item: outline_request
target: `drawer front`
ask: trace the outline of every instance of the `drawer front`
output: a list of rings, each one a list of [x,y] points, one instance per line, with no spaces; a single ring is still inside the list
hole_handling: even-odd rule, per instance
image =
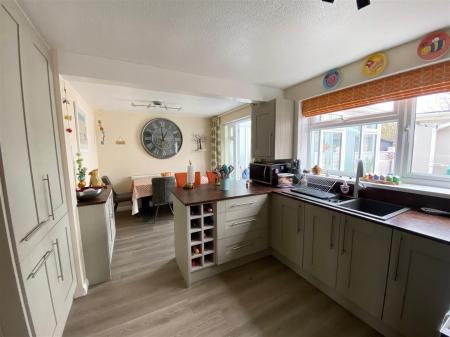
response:
[[[266,207],[267,195],[260,195],[256,196],[246,197],[233,199],[217,202],[217,212],[220,213],[233,213],[231,214],[240,213],[235,215],[237,217],[242,217],[253,216],[259,213],[261,209]]]
[[[218,250],[218,264],[222,264],[263,250],[268,248],[268,236],[266,231],[254,231],[241,234],[218,240],[217,246]]]
[[[243,217],[239,217],[228,219],[228,212],[225,217],[218,217],[217,229],[218,229],[217,233],[219,239],[228,237],[253,231],[268,231],[268,225],[267,216],[263,216],[268,212],[263,211],[259,215]]]

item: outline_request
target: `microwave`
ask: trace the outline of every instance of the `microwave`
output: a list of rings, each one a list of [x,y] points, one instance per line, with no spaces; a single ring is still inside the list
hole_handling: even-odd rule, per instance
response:
[[[274,186],[278,185],[278,173],[284,173],[289,172],[289,163],[250,163],[250,178],[252,181]]]

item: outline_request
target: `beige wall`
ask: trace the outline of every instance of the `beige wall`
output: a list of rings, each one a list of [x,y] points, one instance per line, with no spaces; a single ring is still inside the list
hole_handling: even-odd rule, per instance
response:
[[[64,97],[64,86],[66,89],[66,97],[71,104],[67,106],[63,104],[62,109],[64,115],[68,113],[72,116],[71,127],[73,131],[72,133],[65,133],[66,143],[70,148],[70,152],[73,159],[78,151],[77,140],[77,134],[74,111],[74,106],[78,106],[86,115],[86,119],[88,136],[88,152],[81,152],[84,162],[84,166],[87,166],[88,172],[93,169],[98,168],[98,161],[96,131],[96,120],[94,111],[80,95],[71,85],[69,81],[66,80],[60,75],[60,83],[61,97]],[[68,123],[65,120],[65,129]]]
[[[382,75],[374,78],[375,79],[427,65],[431,63],[423,60],[418,57],[416,53],[417,46],[422,38],[390,49],[385,51],[388,59],[388,64]],[[301,100],[323,94],[333,90],[325,90],[322,85],[323,73],[321,75],[310,80],[298,84],[284,90],[284,97],[295,100]],[[336,90],[342,89],[356,84],[372,80],[365,76],[362,71],[363,59],[345,66],[335,65],[341,69],[342,77],[341,83]],[[450,59],[450,52],[437,61],[442,61],[446,59]],[[450,34],[450,28],[446,28],[445,31]]]
[[[104,145],[98,144],[99,166],[100,174],[109,176],[118,192],[130,191],[131,175],[157,175],[165,171],[178,172],[185,171],[190,159],[196,169],[204,174],[209,167],[210,157],[210,144],[209,140],[210,134],[210,118],[190,117],[183,117],[178,114],[161,114],[134,112],[129,113],[107,112],[97,112],[96,117],[102,121],[106,136]],[[151,156],[145,151],[140,141],[140,137],[143,126],[150,120],[158,117],[166,118],[176,123],[181,130],[183,137],[183,142],[180,152],[171,158],[165,159],[158,159]],[[207,135],[206,152],[195,151],[196,147],[192,139],[194,133]],[[118,145],[114,142],[120,137],[126,141],[126,145]]]

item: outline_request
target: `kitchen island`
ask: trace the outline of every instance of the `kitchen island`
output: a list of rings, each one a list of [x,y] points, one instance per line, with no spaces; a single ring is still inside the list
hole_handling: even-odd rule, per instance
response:
[[[202,279],[262,257],[269,254],[269,195],[275,188],[268,186],[250,184],[248,189],[244,181],[237,181],[232,184],[230,191],[221,191],[219,187],[212,184],[202,185],[190,190],[179,188],[173,190],[175,238],[175,249],[176,261],[187,286],[198,280]]]

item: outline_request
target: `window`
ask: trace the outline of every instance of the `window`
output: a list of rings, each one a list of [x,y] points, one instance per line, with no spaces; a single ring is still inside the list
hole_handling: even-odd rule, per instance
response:
[[[416,174],[434,176],[450,176],[450,93],[443,93],[417,97],[413,122],[414,131],[410,172],[412,175]]]
[[[235,179],[248,179],[248,173],[249,175],[248,167],[251,160],[251,118],[246,118],[224,125],[225,140],[224,143],[225,161],[228,165],[232,165],[235,167],[234,176]]]
[[[359,159],[363,160],[366,172],[376,172],[382,174],[393,173],[394,169],[397,138],[397,115],[392,101],[378,105],[344,111],[334,114],[337,118],[320,118],[321,116],[313,117],[314,119],[311,123],[310,158],[311,166],[317,164],[329,173],[334,174],[353,176]],[[393,121],[387,121],[383,123],[374,123],[375,114],[379,118],[395,119]]]
[[[427,183],[433,185],[433,181],[438,181],[450,184],[450,92],[423,96],[401,101],[389,102],[307,118],[309,131],[308,162],[306,166],[310,168],[317,164],[327,173],[354,177],[357,162],[360,158],[364,164],[364,171],[379,174],[394,174],[401,175],[403,180],[414,183]]]

